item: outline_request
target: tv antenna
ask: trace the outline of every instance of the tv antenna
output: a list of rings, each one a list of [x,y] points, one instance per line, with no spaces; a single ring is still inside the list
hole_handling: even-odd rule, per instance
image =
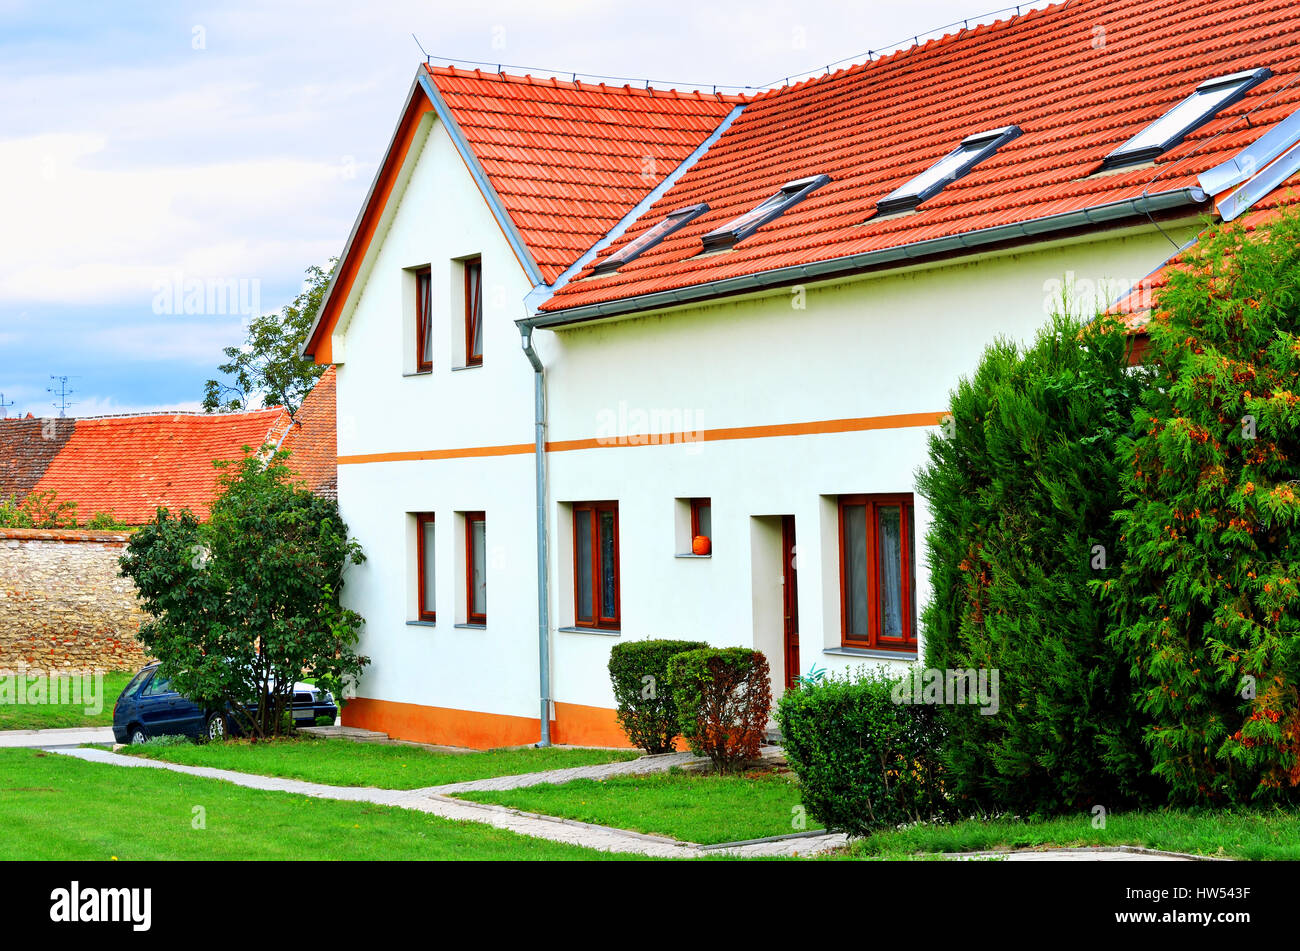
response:
[[[75,392],[68,387],[69,376],[65,375],[59,376],[51,375],[50,379],[55,382],[46,390],[57,398],[50,404],[58,409],[60,418],[66,417],[66,409],[76,403],[67,398]]]
[[[6,419],[8,407],[15,405],[13,401],[6,401],[4,398],[4,393],[0,391],[0,419]]]

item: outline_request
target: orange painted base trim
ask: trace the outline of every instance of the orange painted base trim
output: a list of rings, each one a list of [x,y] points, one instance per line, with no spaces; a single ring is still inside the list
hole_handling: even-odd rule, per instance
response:
[[[385,732],[392,738],[424,743],[482,749],[533,744],[540,739],[539,719],[356,697],[346,702],[341,715],[343,725]]]
[[[539,719],[365,698],[358,698],[346,702],[342,714],[342,724],[386,733],[392,738],[424,743],[479,749],[535,744],[540,738]],[[551,724],[552,742],[561,745],[631,748],[629,741],[619,726],[614,709],[560,702],[555,702],[556,719]],[[679,737],[676,749],[685,750],[686,744]]]

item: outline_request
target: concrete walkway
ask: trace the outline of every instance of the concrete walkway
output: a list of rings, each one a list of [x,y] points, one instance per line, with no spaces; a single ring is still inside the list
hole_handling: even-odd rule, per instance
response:
[[[359,801],[420,811],[450,820],[479,822],[525,835],[608,852],[633,853],[658,858],[696,858],[708,855],[730,855],[738,857],[757,857],[814,854],[844,845],[847,840],[841,833],[757,843],[725,849],[708,849],[662,837],[519,811],[496,805],[472,803],[448,797],[442,793],[456,789],[480,786],[484,781],[404,791],[361,787],[340,787],[204,767],[194,767],[111,753],[101,749],[54,749],[51,751],[79,759],[129,768],[156,768],[212,779],[223,780],[242,787],[344,801]],[[516,788],[545,781],[535,777],[549,775],[552,782],[578,778],[578,772],[591,779],[593,767],[576,768],[510,777],[514,784],[482,788]],[[648,764],[641,760],[604,765],[619,770],[606,775],[619,775],[636,771],[625,768],[636,763],[662,771],[682,762],[676,758],[690,754],[667,754],[659,759],[667,762]]]
[[[0,731],[0,748],[41,748],[61,746],[78,746],[82,744],[114,744],[114,737],[111,727],[81,727],[75,728]]]

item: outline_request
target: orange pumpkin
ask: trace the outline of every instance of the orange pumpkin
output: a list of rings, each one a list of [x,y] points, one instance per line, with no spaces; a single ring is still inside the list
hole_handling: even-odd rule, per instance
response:
[[[711,553],[711,542],[709,536],[698,535],[693,538],[692,548],[694,555],[707,555]]]

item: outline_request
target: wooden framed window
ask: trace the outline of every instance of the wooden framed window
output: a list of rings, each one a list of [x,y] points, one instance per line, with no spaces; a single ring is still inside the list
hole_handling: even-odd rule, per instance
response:
[[[618,630],[620,623],[620,599],[618,513],[617,501],[573,504],[575,622],[576,626]]]
[[[839,501],[842,642],[844,646],[905,650],[916,650],[915,551],[912,494],[842,496]]]
[[[481,258],[473,258],[464,262],[464,287],[466,357],[466,366],[482,365],[482,317],[483,313],[482,290],[482,275]]]
[[[432,368],[432,319],[431,296],[431,269],[427,267],[415,272],[416,290],[416,356],[417,372],[430,372]]]
[[[436,621],[435,580],[435,518],[433,513],[416,513],[417,541],[417,566],[418,620],[431,622]]]
[[[473,624],[486,624],[486,567],[485,512],[465,512],[466,540],[467,622]]]
[[[707,498],[696,498],[691,500],[691,540],[700,535],[712,539],[711,524],[711,500]]]

